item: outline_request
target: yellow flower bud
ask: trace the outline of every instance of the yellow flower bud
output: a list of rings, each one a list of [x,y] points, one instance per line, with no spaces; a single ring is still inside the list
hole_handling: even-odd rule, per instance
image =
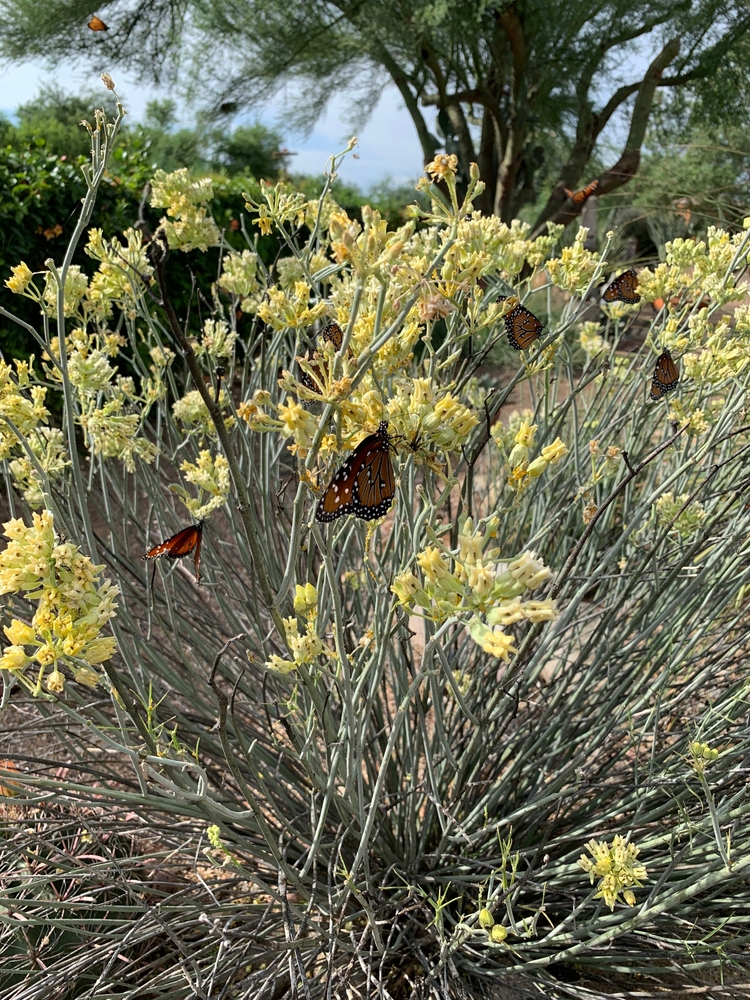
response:
[[[482,928],[489,930],[494,926],[495,922],[494,918],[490,910],[486,908],[482,908],[479,913],[479,923]]]
[[[59,670],[55,669],[51,673],[47,679],[46,682],[47,689],[52,693],[60,693],[64,690],[65,680],[64,675]]]
[[[550,464],[555,464],[561,458],[568,454],[569,450],[559,437],[552,444],[543,447],[541,453],[544,459]]]
[[[507,937],[507,929],[503,926],[499,924],[495,924],[492,928],[490,933],[491,939],[494,943],[503,943]]]
[[[4,627],[5,635],[12,644],[18,646],[22,646],[31,644],[35,641],[36,635],[35,630],[27,624],[17,619],[13,619],[10,625]]]
[[[535,478],[541,476],[546,470],[549,464],[546,458],[542,456],[539,456],[530,463],[526,470],[527,474],[530,478]]]
[[[82,655],[90,664],[95,664],[104,662],[112,657],[117,650],[116,640],[112,637],[100,637],[89,644],[86,648]]]
[[[16,645],[9,645],[4,651],[0,663],[0,669],[14,670],[23,668],[29,662],[29,658],[26,654],[22,646]]]

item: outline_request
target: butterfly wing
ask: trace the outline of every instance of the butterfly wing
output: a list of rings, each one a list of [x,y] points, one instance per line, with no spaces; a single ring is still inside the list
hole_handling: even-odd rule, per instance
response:
[[[182,558],[190,554],[196,549],[196,560],[198,564],[203,524],[199,524],[185,528],[148,551],[144,557],[146,559],[153,559],[165,556],[172,559]]]
[[[105,31],[109,30],[108,26],[97,16],[93,16],[91,20],[89,21],[87,26],[93,31]]]
[[[539,336],[543,328],[541,321],[531,312],[519,303],[505,318],[506,332],[511,347],[517,350],[523,350],[529,347]]]
[[[319,502],[316,511],[316,521],[327,523],[350,513],[367,520],[383,516],[390,506],[395,489],[395,482],[389,453],[390,441],[387,431],[387,423],[383,422],[375,433],[365,438],[337,471]]]
[[[628,304],[634,304],[641,301],[641,297],[637,291],[638,281],[638,276],[635,270],[629,269],[614,279],[607,288],[604,293],[603,297],[606,302],[622,301]]]
[[[395,490],[395,481],[392,464],[388,447],[381,447],[370,452],[363,462],[355,481],[353,495],[353,509],[356,516],[365,520],[373,520],[384,516],[391,506]]]
[[[650,398],[654,400],[658,400],[677,387],[679,380],[679,372],[670,352],[665,350],[658,358],[654,370]]]
[[[332,343],[337,352],[342,345],[344,336],[340,326],[334,321],[330,321],[324,328],[322,332],[322,336],[326,342]],[[323,383],[323,375],[320,366],[313,365],[314,370],[317,381],[310,373],[300,370],[300,378],[299,380],[304,387],[313,392],[320,393],[320,387],[319,383]],[[312,358],[314,352],[312,350],[307,358]]]
[[[332,344],[337,352],[341,347],[343,342],[344,336],[342,329],[335,321],[330,321],[324,328],[322,332],[323,339]]]

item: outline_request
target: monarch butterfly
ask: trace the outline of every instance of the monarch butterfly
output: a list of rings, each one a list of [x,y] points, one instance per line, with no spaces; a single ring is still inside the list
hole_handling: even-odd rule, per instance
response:
[[[622,301],[629,304],[634,304],[639,302],[641,298],[637,291],[638,276],[635,270],[630,269],[617,276],[604,291],[603,297],[606,302]]]
[[[105,31],[109,30],[108,26],[97,16],[93,16],[91,20],[89,21],[87,26],[93,31]]]
[[[595,193],[599,186],[599,181],[595,179],[583,188],[574,192],[566,188],[563,189],[567,197],[577,206],[582,205],[589,197]]]
[[[333,477],[317,506],[315,517],[317,521],[326,523],[351,513],[364,520],[373,520],[384,516],[390,508],[395,491],[395,480],[389,451],[391,443],[387,430],[388,422],[383,420],[375,433],[368,436],[359,444]]]
[[[656,401],[677,387],[679,380],[679,372],[669,350],[665,350],[659,357],[654,368],[650,398]]]
[[[523,350],[529,347],[539,336],[543,328],[541,321],[531,312],[519,303],[515,308],[505,316],[506,333],[511,347],[517,350]]]
[[[194,525],[181,530],[166,540],[155,546],[145,554],[144,559],[155,559],[166,555],[169,559],[178,559],[189,555],[195,551],[194,562],[196,574],[196,582],[200,582],[200,556],[203,526],[205,522],[201,520]]]
[[[333,344],[335,350],[338,351],[343,343],[344,335],[339,325],[335,321],[331,321],[323,328],[322,335],[326,342]],[[307,372],[301,371],[300,378],[301,384],[306,388],[314,392],[319,392],[320,388],[311,374]],[[322,382],[322,373],[318,365],[313,365],[314,370],[318,380]],[[312,357],[312,353],[308,357]]]

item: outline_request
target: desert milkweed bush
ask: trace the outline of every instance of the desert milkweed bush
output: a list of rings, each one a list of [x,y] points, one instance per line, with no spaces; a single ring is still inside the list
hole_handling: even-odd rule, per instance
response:
[[[46,908],[48,873],[36,868],[4,898],[29,928],[47,928],[44,972],[23,978],[23,950],[11,920],[3,930],[18,997],[36,997],[63,981],[79,996],[211,996],[455,996],[519,971],[544,975],[563,962],[629,971],[722,967],[745,954],[750,853],[745,792],[747,725],[744,624],[747,588],[746,419],[750,309],[742,303],[750,233],[710,230],[705,241],[668,244],[665,263],[639,272],[640,303],[609,303],[591,319],[590,297],[614,266],[576,240],[557,255],[558,228],[539,238],[472,210],[482,184],[474,169],[464,201],[457,200],[455,157],[437,156],[418,185],[431,201],[395,232],[371,209],[354,223],[326,191],[314,201],[279,183],[245,205],[253,227],[279,237],[286,251],[268,268],[253,249],[227,249],[210,215],[211,185],[179,172],[154,178],[152,197],[164,220],[149,245],[133,230],[111,239],[91,227],[97,189],[120,124],[96,117],[87,198],[66,258],[40,275],[19,262],[6,285],[38,304],[38,357],[0,370],[2,459],[12,512],[0,561],[7,643],[0,663],[6,712],[22,693],[65,722],[74,751],[62,775],[17,764],[4,784],[13,810],[73,809],[99,836],[115,815],[132,825],[136,858],[111,860],[112,892],[62,893]],[[322,492],[352,451],[386,421],[395,478],[393,506],[382,519],[314,516]],[[181,316],[173,308],[164,259],[197,247],[218,255],[217,281]],[[189,524],[200,525],[200,587],[190,561],[155,560],[153,585],[142,555]],[[523,302],[548,324],[525,351],[509,351],[506,326]],[[653,363],[666,348],[679,360],[680,383],[673,395],[650,401]],[[628,355],[618,348],[638,315],[651,315],[643,347]],[[180,873],[154,887],[158,903],[143,889],[148,857]],[[99,267],[90,281],[69,263],[79,238]],[[64,400],[58,427],[46,404],[54,392]],[[507,345],[503,366],[488,368],[498,344]],[[250,334],[238,334],[237,314],[251,316]]]

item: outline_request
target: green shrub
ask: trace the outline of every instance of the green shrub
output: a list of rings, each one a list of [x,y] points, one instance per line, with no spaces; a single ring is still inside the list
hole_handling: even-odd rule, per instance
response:
[[[584,231],[555,258],[559,227],[532,241],[526,226],[470,214],[481,186],[474,172],[465,202],[456,200],[455,158],[438,156],[418,186],[429,204],[394,232],[371,207],[353,220],[329,194],[310,198],[285,184],[262,188],[247,204],[252,226],[285,249],[270,269],[253,249],[228,246],[210,212],[212,184],[183,172],[154,176],[151,203],[163,222],[148,251],[137,234],[87,237],[86,251],[97,266],[90,279],[70,265],[77,240],[88,230],[117,126],[110,125],[66,259],[42,276],[17,267],[10,285],[45,314],[33,327],[43,361],[2,367],[2,444],[12,513],[0,559],[0,591],[10,595],[1,668],[7,707],[22,693],[69,721],[76,767],[59,775],[36,766],[12,775],[13,808],[21,810],[52,794],[58,807],[129,816],[199,884],[207,864],[227,877],[223,891],[174,889],[161,895],[157,915],[144,893],[111,908],[97,901],[84,943],[45,956],[45,978],[24,980],[24,997],[36,997],[65,972],[80,997],[121,986],[115,957],[134,968],[123,995],[186,997],[223,990],[242,996],[427,996],[501,984],[511,972],[536,973],[561,995],[553,974],[564,963],[627,973],[719,969],[745,958],[750,842],[745,774],[748,737],[745,678],[747,381],[750,310],[742,301],[750,231],[667,246],[664,265],[638,274],[639,303],[611,303],[582,327],[587,295],[605,279],[606,260],[583,247]],[[383,520],[315,516],[324,490],[352,452],[364,463],[352,486],[359,511],[390,490],[388,460],[395,469],[393,508]],[[499,372],[482,368],[487,352],[519,318],[519,299],[552,322]],[[221,246],[221,270],[179,310],[172,305],[172,278],[199,247]],[[677,392],[651,392],[655,359],[668,348],[680,362]],[[645,345],[627,356],[616,349],[639,309],[652,316]],[[37,925],[53,922],[56,909],[28,891],[13,907]],[[158,559],[158,544],[195,525],[180,537],[195,564]],[[113,887],[129,888],[130,875],[111,861]],[[63,398],[57,424],[44,409],[54,392]],[[18,949],[23,933],[9,920],[2,933]],[[341,329],[317,338],[314,330],[333,319]],[[529,404],[509,410],[517,391]]]

